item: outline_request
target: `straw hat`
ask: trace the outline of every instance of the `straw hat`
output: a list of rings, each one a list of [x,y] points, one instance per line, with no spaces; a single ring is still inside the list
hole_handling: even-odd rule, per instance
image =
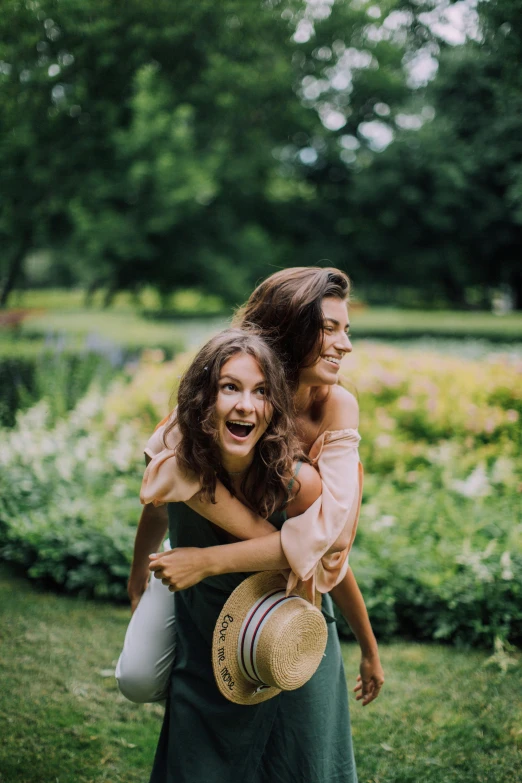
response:
[[[327,641],[327,626],[320,609],[321,595],[317,594],[315,606],[297,593],[286,596],[286,581],[279,572],[261,572],[245,579],[232,593],[221,610],[214,631],[212,649],[212,662],[217,685],[222,694],[230,701],[243,705],[256,704],[271,698],[284,690],[294,690],[306,683],[316,671],[323,657]]]

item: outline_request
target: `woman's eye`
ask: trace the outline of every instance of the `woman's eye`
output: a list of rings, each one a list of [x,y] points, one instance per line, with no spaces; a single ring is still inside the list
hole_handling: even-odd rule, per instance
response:
[[[227,383],[222,386],[222,388],[223,390],[228,391],[234,391],[237,389],[236,388],[235,384],[231,383]]]
[[[258,387],[256,390],[256,392],[262,396],[264,396],[266,395],[266,391],[265,387]]]

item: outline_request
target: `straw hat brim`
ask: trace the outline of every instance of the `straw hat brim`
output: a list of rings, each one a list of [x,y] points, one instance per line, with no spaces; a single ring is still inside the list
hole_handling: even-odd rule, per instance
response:
[[[286,590],[286,580],[280,572],[271,571],[257,573],[242,581],[229,597],[222,609],[217,620],[213,636],[212,651],[212,663],[217,687],[226,699],[237,704],[254,705],[272,698],[280,693],[281,689],[274,687],[264,687],[260,690],[243,675],[237,659],[237,653],[240,630],[247,613],[260,597],[273,590]],[[327,638],[326,624],[320,611],[321,595],[316,592],[314,608],[306,599],[304,588],[298,588],[291,595],[299,595],[305,604],[299,609],[309,609],[321,618],[313,617],[320,636],[324,633],[324,644],[320,650],[315,652],[315,658],[312,662],[303,657],[303,664],[308,664],[309,676],[313,674],[322,657]],[[324,623],[324,632],[320,623]]]

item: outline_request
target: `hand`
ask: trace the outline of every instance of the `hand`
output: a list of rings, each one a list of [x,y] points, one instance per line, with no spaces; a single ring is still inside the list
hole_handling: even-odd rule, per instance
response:
[[[207,552],[205,548],[190,547],[182,547],[162,553],[149,555],[150,562],[149,567],[155,578],[160,579],[164,585],[168,585],[170,592],[186,589],[198,583],[210,574]]]
[[[381,688],[384,683],[384,673],[380,661],[378,652],[367,656],[363,655],[361,659],[360,668],[360,672],[357,677],[357,684],[353,691],[358,693],[356,700],[362,700],[362,706],[365,706],[378,697]]]

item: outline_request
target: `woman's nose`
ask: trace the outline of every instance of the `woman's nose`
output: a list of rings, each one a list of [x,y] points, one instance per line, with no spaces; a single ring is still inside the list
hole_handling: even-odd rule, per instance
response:
[[[253,405],[252,398],[250,392],[244,391],[240,396],[237,403],[236,402],[236,407],[241,411],[248,413],[253,410]]]
[[[348,353],[352,351],[352,345],[349,337],[347,334],[343,333],[337,340],[335,344],[335,348],[341,351]]]

